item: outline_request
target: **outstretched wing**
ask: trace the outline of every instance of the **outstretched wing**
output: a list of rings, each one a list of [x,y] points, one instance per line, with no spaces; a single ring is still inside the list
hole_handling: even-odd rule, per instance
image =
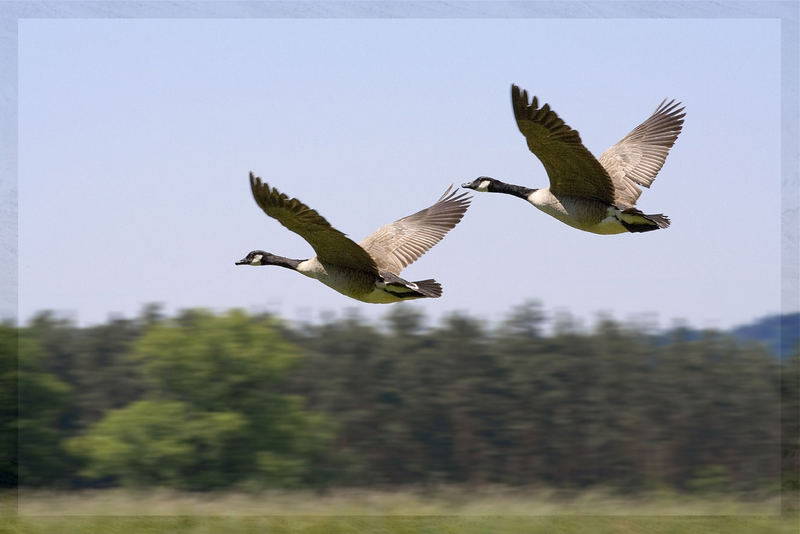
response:
[[[408,265],[415,261],[437,243],[461,220],[469,205],[471,198],[465,193],[458,194],[458,190],[451,192],[452,184],[434,205],[389,224],[383,226],[359,243],[374,259],[379,268],[398,275]]]
[[[605,169],[582,143],[578,132],[569,127],[547,104],[539,108],[536,96],[530,104],[527,92],[512,84],[512,105],[515,118],[519,129],[526,139],[529,149],[542,161],[549,178],[552,193],[595,199],[612,203],[614,198],[614,188],[612,182]]]
[[[670,149],[681,131],[685,114],[680,102],[671,100],[668,104],[665,99],[648,119],[643,122],[600,156],[599,161],[611,177],[615,190],[615,204],[622,208],[633,207],[643,190],[638,186],[649,187],[662,167]]]
[[[320,260],[342,267],[371,272],[378,276],[378,270],[374,261],[364,249],[332,226],[320,215],[297,199],[289,197],[264,183],[250,172],[251,189],[256,202],[269,216],[274,218],[284,226],[302,237],[312,246]]]

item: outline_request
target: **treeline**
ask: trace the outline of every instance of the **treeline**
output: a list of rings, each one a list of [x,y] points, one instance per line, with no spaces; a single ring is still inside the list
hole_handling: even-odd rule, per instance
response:
[[[150,305],[135,319],[118,318],[98,326],[79,328],[69,319],[42,312],[23,328],[0,326],[0,455],[0,484],[6,487],[19,485],[53,487],[163,486],[194,490],[226,488],[365,486],[400,484],[491,483],[581,488],[600,486],[635,491],[667,487],[683,491],[768,491],[797,486],[798,353],[782,362],[757,343],[744,343],[725,333],[708,331],[699,340],[676,327],[667,340],[644,327],[601,317],[591,329],[580,328],[565,314],[550,323],[536,302],[514,308],[503,323],[492,327],[470,314],[453,313],[434,326],[412,307],[393,306],[379,324],[354,315],[332,317],[319,324],[289,324],[273,316],[234,311],[218,314],[192,309],[169,318]]]

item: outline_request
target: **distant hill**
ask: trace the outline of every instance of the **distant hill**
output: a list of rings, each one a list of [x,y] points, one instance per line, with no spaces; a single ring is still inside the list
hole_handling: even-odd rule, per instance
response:
[[[755,340],[763,343],[775,354],[784,359],[793,354],[800,342],[800,313],[796,313],[768,316],[751,323],[736,327],[730,330],[733,335],[743,340]]]
[[[800,313],[770,315],[747,324],[739,326],[723,331],[743,341],[755,341],[761,343],[767,347],[769,351],[782,360],[791,356],[797,348],[800,341]],[[676,331],[680,331],[680,338],[689,341],[695,341],[703,338],[704,330],[683,326],[669,330],[656,337],[654,342],[659,346],[667,345]]]

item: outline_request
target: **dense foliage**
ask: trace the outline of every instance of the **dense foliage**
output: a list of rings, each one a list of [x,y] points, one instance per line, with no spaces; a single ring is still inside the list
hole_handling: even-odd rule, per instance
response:
[[[490,326],[470,315],[452,314],[433,327],[414,308],[395,305],[378,325],[351,314],[316,324],[288,325],[273,317],[233,311],[221,315],[194,309],[166,319],[151,305],[136,319],[116,319],[92,328],[79,328],[70,321],[43,312],[24,328],[0,326],[1,484],[64,487],[95,485],[165,486],[186,489],[454,483],[542,484],[574,488],[610,485],[630,491],[666,486],[691,492],[777,489],[782,468],[784,485],[797,485],[797,423],[791,415],[797,408],[799,354],[781,361],[760,344],[744,343],[731,335],[710,331],[698,337],[676,328],[666,338],[641,326],[602,318],[588,331],[563,314],[548,322],[539,306],[531,302],[513,310],[502,324]],[[12,409],[19,393],[21,410]]]

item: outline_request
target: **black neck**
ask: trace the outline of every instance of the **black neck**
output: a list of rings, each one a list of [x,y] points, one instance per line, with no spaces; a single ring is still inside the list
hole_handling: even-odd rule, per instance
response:
[[[510,194],[527,200],[527,197],[536,190],[522,186],[504,183],[499,181],[489,183],[488,192]]]
[[[267,260],[264,265],[274,265],[294,270],[296,270],[298,266],[303,260],[292,259],[274,255],[272,255],[265,259]]]

